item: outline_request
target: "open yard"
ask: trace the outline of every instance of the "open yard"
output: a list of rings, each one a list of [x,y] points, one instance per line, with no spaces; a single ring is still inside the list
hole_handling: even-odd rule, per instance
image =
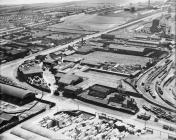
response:
[[[139,64],[143,66],[149,61],[149,58],[145,57],[138,56],[128,55],[114,53],[106,52],[96,51],[87,55],[85,55],[84,59],[96,61],[101,63],[102,62],[114,62],[120,64],[124,64],[128,65]]]
[[[71,55],[66,57],[68,59],[72,59],[81,58],[85,60],[90,60],[101,63],[106,62],[114,62],[119,64],[132,65],[138,64],[142,66],[145,66],[146,64],[149,60],[149,58],[140,56],[129,55],[114,53],[108,52],[97,51],[90,53],[86,55],[76,54]]]
[[[104,16],[99,16],[96,14],[91,15],[85,14],[78,14],[80,15],[75,15],[63,18],[64,22],[62,23],[57,24],[49,26],[48,29],[64,30],[66,30],[68,32],[72,30],[81,31],[81,30],[86,31],[93,31],[97,32],[98,31],[102,31],[111,28],[115,26],[117,26],[126,22],[126,18],[122,17],[118,17]]]

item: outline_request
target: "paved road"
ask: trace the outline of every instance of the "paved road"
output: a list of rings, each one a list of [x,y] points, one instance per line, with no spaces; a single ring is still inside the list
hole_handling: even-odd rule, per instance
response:
[[[14,64],[18,65],[26,60],[31,59],[38,55],[43,55],[51,53],[62,49],[67,48],[70,44],[71,46],[79,42],[81,40],[79,39],[76,40],[72,41],[72,42],[65,45],[60,46],[60,45],[54,48],[52,48],[45,50],[42,51],[28,56],[22,59],[20,59],[9,62],[6,63],[1,65],[1,70],[5,70],[5,68],[9,67]],[[101,34],[105,34],[112,31],[120,29],[125,28],[134,24],[141,22],[141,21],[153,18],[159,17],[162,13],[163,12],[160,12],[153,15],[149,16],[148,16],[144,18],[131,22],[126,24],[115,27],[112,28],[102,32],[97,33],[90,35],[88,35],[82,39],[86,40],[96,37],[100,36]]]
[[[79,42],[80,40],[81,39],[77,39],[72,42],[65,45],[54,47],[56,48],[51,48],[47,50],[42,51],[35,54],[33,54],[22,59],[15,60],[11,62],[6,63],[2,65],[1,66],[1,74],[10,78],[15,79],[16,79],[16,70],[20,64],[24,62],[26,60],[31,59],[38,55],[43,55],[51,53],[68,47],[70,45],[74,45],[74,44]],[[135,21],[110,29],[103,32],[97,33],[92,35],[88,35],[83,39],[86,40],[91,39],[91,38],[100,36],[101,34],[105,34],[112,31],[120,29],[125,28],[132,25],[142,21],[145,20],[152,18],[155,18],[161,15],[163,13],[158,13]],[[76,101],[76,103],[81,104],[79,107],[82,109],[85,108],[86,111],[87,107],[87,104]],[[114,114],[116,116],[123,116],[121,112],[121,115],[117,115],[114,111],[109,110],[105,111],[109,114]],[[99,111],[97,110],[102,111],[103,113],[104,108],[103,108],[100,110],[100,107],[96,107],[96,109],[94,110]],[[55,99],[58,104],[60,102],[59,99]],[[90,105],[90,108],[94,108],[96,106]],[[40,114],[39,116],[41,116]]]

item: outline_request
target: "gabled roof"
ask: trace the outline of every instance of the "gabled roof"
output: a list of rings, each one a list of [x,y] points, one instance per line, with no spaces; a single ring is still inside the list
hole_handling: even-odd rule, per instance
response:
[[[81,78],[80,77],[75,75],[66,74],[62,76],[59,81],[60,83],[68,85],[72,84],[72,83],[77,81]]]

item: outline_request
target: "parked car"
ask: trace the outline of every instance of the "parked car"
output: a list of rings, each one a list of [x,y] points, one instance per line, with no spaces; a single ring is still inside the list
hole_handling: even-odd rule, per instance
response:
[[[143,113],[138,115],[137,114],[137,118],[145,120],[150,120],[151,117],[152,116],[145,113]]]
[[[142,106],[144,110],[145,109],[147,111],[149,111],[151,109],[144,105]]]
[[[169,130],[169,126],[165,125],[163,125],[163,129],[168,130]]]

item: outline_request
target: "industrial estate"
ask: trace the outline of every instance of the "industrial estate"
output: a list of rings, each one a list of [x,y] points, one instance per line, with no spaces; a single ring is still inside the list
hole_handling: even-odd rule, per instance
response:
[[[86,0],[84,1],[73,1],[65,3],[48,3],[20,5],[0,5],[0,76],[0,140],[147,140],[176,140],[176,74],[175,70],[176,66],[175,58],[176,20],[176,0],[157,1],[147,0],[143,2],[133,3],[125,3],[114,0]]]

